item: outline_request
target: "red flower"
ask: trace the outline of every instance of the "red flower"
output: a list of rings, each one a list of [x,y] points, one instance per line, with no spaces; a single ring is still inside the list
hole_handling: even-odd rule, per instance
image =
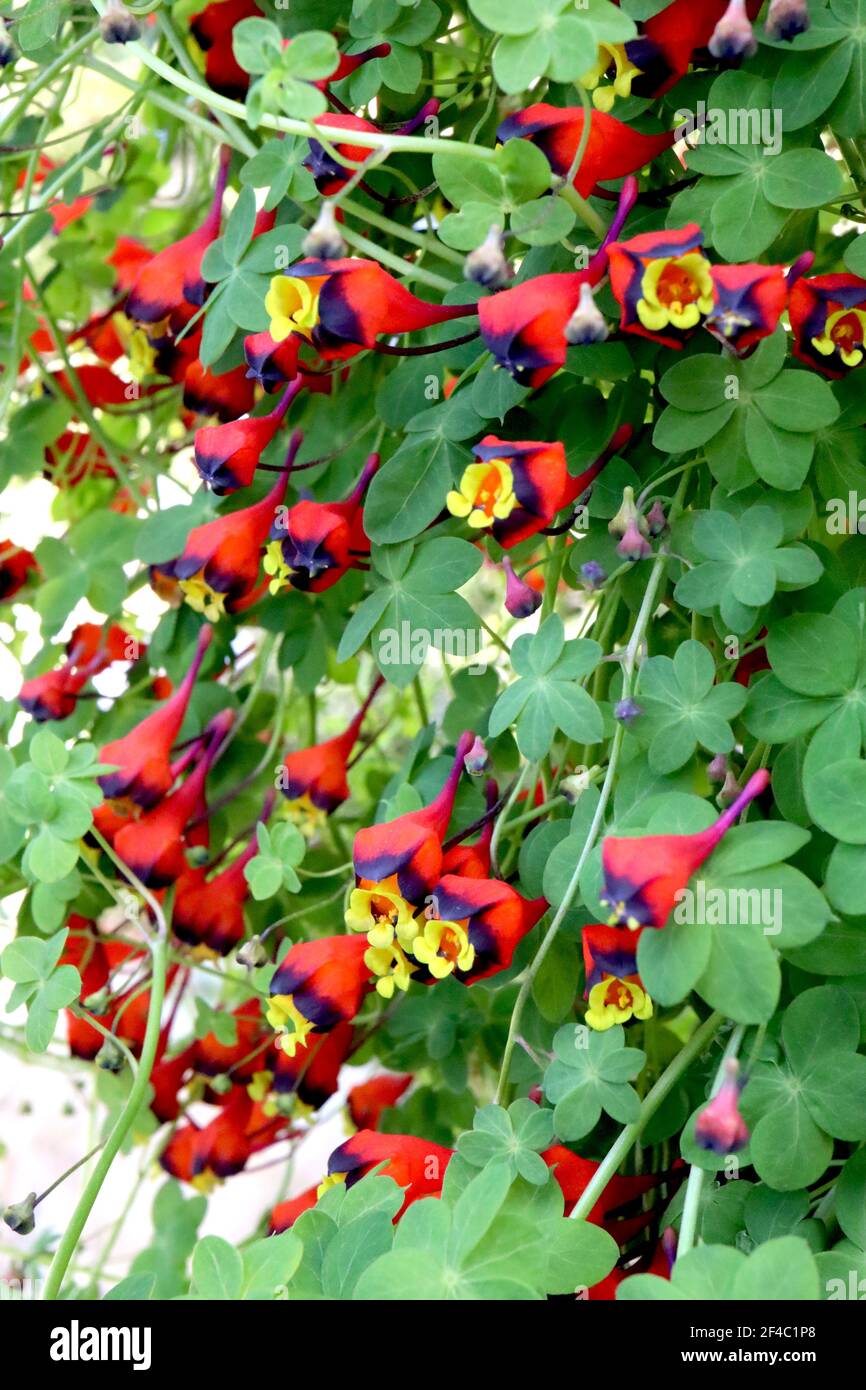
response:
[[[292,464],[301,440],[297,433],[293,438],[284,469],[272,488],[261,501],[243,509],[225,514],[192,530],[181,555],[175,559],[151,567],[151,578],[155,588],[163,579],[176,580],[188,605],[211,621],[216,621],[254,590],[259,579],[261,554],[278,510],[284,499]]]
[[[355,1031],[351,1022],[338,1023],[328,1034],[311,1033],[304,1044],[297,1047],[292,1057],[282,1048],[275,1049],[270,1088],[277,1098],[291,1098],[296,1096],[306,1105],[318,1110],[337,1090],[340,1070],[352,1050],[355,1040]]]
[[[288,754],[277,772],[278,785],[290,804],[292,813],[302,820],[315,825],[334,812],[349,796],[347,777],[347,760],[358,738],[363,721],[372,701],[384,682],[381,676],[374,684],[367,698],[347,728],[342,734],[314,746]]]
[[[131,290],[139,274],[154,257],[154,253],[142,243],[130,237],[120,236],[115,241],[112,253],[105,260],[116,272],[115,288],[126,294]]]
[[[684,76],[695,57],[704,62],[704,52],[717,25],[728,7],[728,0],[675,0],[642,24],[640,37],[626,43],[623,49],[629,71],[624,75],[628,84],[624,92],[643,97],[658,96],[666,92]],[[750,18],[755,19],[763,0],[747,0],[746,8]]]
[[[200,809],[205,781],[220,744],[225,736],[233,718],[232,710],[225,710],[210,724],[213,731],[209,746],[196,767],[179,788],[141,816],[123,826],[114,836],[114,849],[120,858],[145,885],[164,888],[189,870],[184,853],[184,830]]]
[[[171,1057],[161,1056],[153,1068],[149,1081],[153,1094],[150,1104],[151,1111],[161,1123],[173,1123],[178,1119],[181,1109],[178,1093],[193,1068],[197,1044],[193,1042],[179,1053]]]
[[[290,1229],[298,1218],[306,1211],[316,1207],[318,1195],[318,1184],[314,1185],[295,1197],[284,1201],[276,1205],[269,1216],[269,1234],[278,1234]]]
[[[637,131],[612,116],[596,110],[592,112],[589,137],[573,184],[582,197],[587,198],[600,183],[616,180],[637,172],[672,145],[677,138],[675,131],[649,135]],[[507,117],[498,127],[497,138],[503,142],[515,137],[526,137],[544,153],[554,173],[563,178],[569,173],[581,140],[585,115],[582,107],[561,107],[539,102]]]
[[[589,1002],[585,1018],[590,1027],[601,1031],[632,1018],[645,1019],[652,1016],[653,1006],[643,987],[636,965],[636,952],[641,929],[631,933],[620,928],[591,923],[582,929],[582,942],[585,971],[585,996]]]
[[[370,973],[364,962],[366,943],[363,938],[347,935],[322,938],[293,945],[276,970],[271,982],[268,1020],[281,1034],[278,1044],[291,1056],[313,1031],[326,1032],[343,1022],[350,1022],[357,1014],[370,983]]]
[[[247,367],[247,377],[252,381],[259,384],[268,392],[275,390],[278,386],[295,378],[299,370],[298,356],[302,340],[293,334],[280,343],[275,342],[268,331],[247,335],[244,340],[244,350]]]
[[[409,949],[422,968],[419,978],[424,981],[425,967],[429,979],[438,979],[451,972],[461,983],[472,984],[510,967],[517,945],[537,923],[549,906],[545,898],[525,899],[509,884],[495,879],[482,879],[446,874],[436,883],[423,919],[417,925],[418,933]]]
[[[201,262],[206,250],[219,234],[223,198],[231,155],[231,149],[225,146],[221,153],[215,191],[210,210],[203,224],[193,232],[159,252],[141,268],[130,290],[125,309],[127,316],[135,322],[157,326],[169,320],[174,331],[178,331],[192,316],[195,309],[204,303],[207,293],[207,286],[201,275]]]
[[[762,339],[773,333],[786,306],[790,289],[814,260],[813,253],[807,252],[785,273],[783,267],[754,264],[715,266],[711,268],[714,303],[704,325],[714,336],[739,356],[745,355]]]
[[[362,163],[374,153],[371,147],[344,142],[336,143],[335,131],[379,132],[380,128],[373,123],[351,113],[334,113],[330,112],[316,118],[313,123],[323,127],[329,146],[349,164],[348,168],[337,160],[319,141],[311,138],[309,142],[309,152],[303,163],[315,179],[317,189],[323,196],[331,196],[342,188],[356,172],[356,166]],[[341,57],[341,66],[347,70],[339,75],[344,76],[368,59],[388,55],[391,45],[383,44],[357,55]],[[408,134],[439,110],[439,101],[435,98],[425,104],[415,116],[396,130],[393,134]],[[335,75],[329,81],[341,80]]]
[[[193,1063],[195,1072],[207,1077],[229,1075],[236,1083],[247,1083],[262,1066],[264,1058],[272,1043],[272,1033],[265,1028],[260,1002],[257,997],[246,1001],[231,1011],[237,1027],[236,1041],[231,1044],[222,1044],[212,1032],[196,1042]]]
[[[180,941],[224,957],[242,940],[245,932],[244,907],[250,890],[244,874],[245,867],[259,851],[255,834],[249,845],[231,864],[208,881],[206,868],[196,869],[185,875],[178,881],[172,915],[172,930]]]
[[[31,575],[39,571],[38,563],[32,553],[10,541],[0,541],[0,601],[10,601],[27,583]]]
[[[673,348],[679,348],[714,307],[714,287],[710,264],[702,252],[702,231],[696,224],[691,223],[679,229],[641,234],[627,241],[612,244],[609,251],[611,289],[621,308],[620,327],[625,331],[639,335]]]
[[[361,1130],[377,1130],[383,1111],[388,1108],[394,1107],[412,1083],[413,1079],[412,1074],[381,1073],[364,1082],[352,1087],[347,1096],[347,1105],[352,1122]]]
[[[670,1181],[670,1174],[650,1174],[634,1176],[615,1175],[608,1182],[602,1194],[586,1218],[589,1222],[604,1227],[622,1246],[655,1219],[652,1211],[641,1211],[638,1199],[665,1181]],[[540,1154],[551,1170],[565,1197],[565,1214],[569,1215],[599,1168],[598,1162],[581,1157],[562,1145],[557,1144]],[[629,1216],[629,1208],[636,1213]]]
[[[132,659],[128,652],[129,634],[119,626],[113,624],[107,632],[98,624],[81,624],[74,631],[66,647],[66,661],[58,668],[24,682],[17,697],[22,708],[39,722],[65,719],[75,712],[78,695],[88,680],[108,667],[112,662]],[[141,655],[140,647],[136,652],[136,658]]]
[[[270,586],[271,593],[277,593],[285,584],[304,592],[321,592],[330,588],[362,557],[369,554],[370,545],[363,529],[362,507],[366,490],[380,463],[379,454],[370,454],[354,489],[345,501],[321,503],[303,499],[275,518],[264,564],[265,571],[273,576]]]
[[[866,280],[852,274],[842,273],[800,279],[791,292],[789,310],[793,339],[793,354],[800,360],[830,378],[841,378],[863,362],[866,333]]]
[[[394,1179],[405,1191],[405,1201],[394,1219],[398,1221],[410,1204],[424,1197],[440,1195],[446,1169],[454,1151],[420,1137],[410,1135],[382,1134],[369,1130],[361,1130],[331,1153],[328,1165],[328,1176],[332,1183],[344,1181],[349,1188],[379,1165],[384,1164],[379,1172]]]
[[[211,628],[203,627],[200,631],[193,660],[189,670],[178,688],[165,703],[135,726],[128,734],[103,746],[98,759],[105,765],[118,765],[117,770],[103,774],[98,780],[104,795],[111,800],[127,799],[144,808],[152,807],[170,788],[174,780],[170,764],[170,753],[182,725],[195,681],[212,636]]]
[[[218,374],[203,366],[199,359],[195,358],[187,369],[184,378],[183,403],[186,409],[205,415],[216,415],[221,422],[233,421],[246,414],[252,409],[255,401],[255,387],[243,365],[234,368],[224,373]]]
[[[213,90],[232,99],[244,100],[250,82],[249,74],[238,64],[233,52],[233,29],[241,20],[252,17],[262,17],[264,11],[252,0],[215,0],[190,18],[190,32],[205,55],[205,79]]]
[[[599,250],[584,270],[540,275],[482,299],[478,304],[479,324],[483,342],[499,364],[507,369],[520,384],[538,388],[565,363],[567,347],[566,328],[580,302],[582,285],[598,285],[607,270],[609,246],[618,235],[637,195],[637,181],[629,177],[623,186],[616,216]]]
[[[715,1095],[699,1112],[695,1126],[695,1140],[699,1147],[723,1155],[739,1152],[748,1144],[750,1136],[748,1128],[739,1111],[739,1099],[744,1083],[739,1074],[739,1065],[736,1059],[730,1057],[725,1064],[724,1077]]]
[[[604,878],[600,901],[611,910],[610,924],[623,924],[634,930],[642,926],[662,928],[692,874],[703,864],[749,803],[769,786],[769,775],[765,769],[761,769],[751,777],[744,790],[718,820],[706,830],[693,834],[622,837],[607,836],[603,843],[602,855]]]
[[[271,317],[270,334],[278,344],[294,333],[310,340],[324,359],[351,357],[362,348],[373,349],[380,334],[394,335],[417,330],[476,313],[476,304],[435,305],[418,298],[374,261],[355,258],[321,261],[304,259],[273,279],[264,304]]]
[[[412,903],[420,903],[432,889],[440,874],[442,861],[442,844],[451,815],[465,755],[474,740],[474,735],[466,731],[459,740],[450,772],[440,792],[428,806],[405,814],[387,822],[361,829],[355,835],[353,853],[354,867],[358,886],[380,888],[393,879],[400,894]]]
[[[226,1104],[209,1124],[201,1129],[191,1124],[177,1129],[160,1156],[160,1163],[165,1170],[175,1177],[189,1182],[203,1192],[210,1192],[216,1182],[243,1170],[251,1155],[276,1141],[286,1122],[280,1117],[268,1120],[251,1100],[244,1088],[238,1087],[231,1094]]]
[[[274,437],[291,403],[303,383],[299,377],[287,387],[275,408],[267,415],[242,419],[216,426],[202,427],[195,434],[195,465],[201,477],[218,496],[251,485],[262,453]]]
[[[563,445],[559,442],[505,441],[488,434],[472,450],[478,462],[466,467],[457,489],[448,493],[446,504],[452,515],[465,518],[473,529],[488,528],[498,543],[508,549],[551,525],[555,515],[580,497],[610,460],[631,439],[631,427],[625,424],[617,430],[605,450],[591,466],[575,478],[568,473]]]

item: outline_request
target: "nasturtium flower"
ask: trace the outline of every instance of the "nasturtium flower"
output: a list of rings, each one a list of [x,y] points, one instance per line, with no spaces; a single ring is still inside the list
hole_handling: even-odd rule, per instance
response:
[[[839,273],[800,279],[791,291],[789,309],[793,340],[793,352],[798,359],[830,378],[840,378],[863,363],[866,337],[866,280],[853,274]]]
[[[695,223],[679,229],[641,234],[627,241],[613,243],[609,249],[611,289],[621,309],[620,327],[625,330],[677,349],[714,308],[714,288],[710,263],[702,252],[702,231]]]
[[[177,885],[172,913],[172,932],[183,942],[210,954],[225,956],[243,939],[245,931],[244,909],[249,893],[249,885],[244,874],[245,866],[259,853],[257,838],[254,834],[245,850],[226,867],[208,881],[206,868],[194,869],[180,879]]]
[[[434,979],[453,972],[457,980],[470,984],[508,968],[519,943],[538,922],[549,905],[544,898],[526,899],[509,884],[496,879],[468,877],[447,873],[435,885],[426,912],[428,920],[421,937],[412,946],[413,954]]]
[[[584,1019],[589,1026],[602,1032],[619,1023],[624,1023],[633,1017],[643,1020],[653,1015],[653,1005],[640,980],[636,964],[636,952],[640,932],[630,933],[621,928],[592,923],[582,929],[582,943],[586,982],[585,995],[588,1005]]]
[[[465,756],[474,741],[474,734],[467,731],[459,739],[451,769],[441,791],[428,806],[409,812],[390,821],[361,829],[355,834],[353,860],[358,887],[366,890],[385,884],[390,890],[392,878],[400,896],[415,905],[421,905],[440,874],[443,854],[442,845],[450,818]]]
[[[287,386],[275,408],[266,415],[241,419],[218,425],[200,428],[195,435],[195,464],[200,476],[218,496],[251,485],[262,453],[274,437],[282,422],[291,403],[303,385],[303,380],[299,375]]]
[[[254,383],[261,385],[266,392],[271,392],[297,376],[299,371],[299,352],[302,339],[293,333],[281,343],[276,342],[268,331],[264,330],[244,337],[244,353],[247,366],[247,377]]]
[[[358,1130],[377,1130],[383,1111],[395,1106],[413,1082],[413,1075],[382,1072],[352,1087],[348,1093],[346,1100],[350,1120]]]
[[[314,138],[310,137],[308,154],[302,163],[315,180],[317,190],[328,198],[339,191],[354,175],[357,167],[370,157],[373,152],[370,147],[351,143],[351,132],[380,132],[380,128],[374,123],[350,112],[328,112],[315,118],[312,125],[321,125],[326,133],[328,148]],[[408,134],[437,112],[440,104],[434,97],[411,119],[396,129],[393,134]],[[356,55],[341,57],[341,64],[347,73],[352,70],[349,63],[356,67],[369,59],[388,55],[391,45],[382,44]],[[337,132],[346,132],[347,139],[341,139]],[[335,155],[347,160],[345,165]]]
[[[10,601],[27,583],[31,576],[37,573],[39,569],[38,563],[33,553],[9,540],[0,542],[0,601]]]
[[[355,888],[351,891],[345,918],[347,928],[352,931],[365,932],[370,945],[377,949],[390,946],[395,937],[408,945],[413,941],[418,928],[415,919],[415,908],[396,892],[378,883],[372,888]]]
[[[744,1083],[739,1074],[739,1063],[732,1058],[725,1063],[724,1078],[716,1094],[699,1113],[695,1125],[695,1139],[699,1147],[723,1155],[738,1152],[748,1144],[750,1136],[748,1128],[739,1111],[739,1099]]]
[[[184,831],[199,809],[208,773],[233,719],[233,711],[225,710],[212,721],[209,743],[194,769],[176,791],[165,797],[156,805],[122,827],[114,837],[113,846],[118,856],[144,885],[163,888],[172,883],[189,869],[184,853]]]
[[[618,94],[652,98],[664,94],[685,76],[696,57],[705,59],[711,37],[728,6],[728,0],[674,0],[640,24],[638,37],[618,47],[619,53],[612,54],[613,63],[602,70],[605,54],[601,53],[596,67],[589,75],[591,79],[614,65],[615,75],[612,88],[594,89],[593,102],[607,110]],[[747,0],[748,18],[755,19],[764,0]],[[622,90],[617,92],[617,80]]]
[[[271,576],[270,590],[273,595],[286,585],[303,592],[322,592],[332,587],[353,566],[369,554],[370,544],[363,527],[363,502],[368,487],[380,464],[380,455],[370,454],[356,485],[344,501],[320,502],[304,499],[275,516],[271,529],[264,562],[265,572]]]
[[[437,917],[429,917],[420,921],[421,931],[414,939],[410,948],[412,954],[419,963],[425,967],[434,980],[439,980],[456,971],[469,972],[475,961],[475,950],[468,937],[468,923],[443,920]]]
[[[457,489],[449,492],[446,498],[446,506],[453,516],[466,519],[470,527],[477,529],[492,527],[494,520],[506,519],[516,504],[513,474],[508,462],[503,458],[492,457],[468,466],[464,471]]]
[[[340,1069],[356,1044],[354,1026],[348,1022],[342,1022],[326,1033],[311,1032],[304,1044],[297,1047],[291,1056],[284,1048],[276,1048],[272,1063],[268,1094],[276,1099],[278,1106],[296,1096],[302,1104],[316,1110],[338,1091]]]
[[[594,111],[591,117],[590,131],[582,158],[573,179],[574,186],[582,197],[588,197],[601,182],[613,181],[637,172],[672,145],[676,137],[674,133],[646,134],[634,130],[628,125],[601,111]],[[582,107],[562,107],[539,102],[509,116],[498,126],[497,135],[502,142],[518,136],[527,138],[543,152],[554,173],[564,178],[570,171],[582,137],[585,115]]]
[[[624,925],[634,931],[643,926],[662,928],[692,874],[703,864],[744,810],[769,784],[769,773],[761,768],[750,779],[743,791],[718,820],[706,830],[692,834],[652,835],[640,837],[606,837],[602,846],[603,884],[600,900],[611,912],[609,924]]]
[[[714,304],[703,325],[709,332],[739,357],[751,351],[759,341],[773,333],[787,304],[789,291],[815,258],[810,252],[803,255],[786,274],[782,266],[754,264],[712,266],[711,271]]]
[[[183,403],[185,408],[201,415],[215,415],[222,423],[231,422],[249,413],[255,402],[255,384],[243,364],[223,373],[217,373],[203,366],[197,356],[189,364],[183,378]]]
[[[608,269],[608,246],[615,241],[637,196],[637,181],[629,176],[623,185],[616,215],[601,246],[585,269],[572,272],[557,272],[536,276],[482,299],[477,306],[480,332],[485,346],[492,354],[497,364],[505,368],[521,384],[532,387],[541,386],[564,364],[569,344],[565,330],[580,303],[583,284],[597,285]]]
[[[129,319],[152,327],[153,332],[158,336],[162,325],[168,324],[176,333],[192,318],[196,308],[204,304],[208,287],[200,272],[204,253],[219,234],[223,201],[232,149],[223,146],[211,207],[205,220],[199,228],[161,251],[142,266],[131,287],[125,305],[125,312]]]
[[[78,696],[89,680],[113,663],[129,660],[128,647],[131,635],[114,623],[106,631],[100,624],[84,623],[75,628],[66,647],[66,659],[59,667],[24,682],[18,694],[18,700],[22,708],[38,722],[65,719],[75,712]]]
[[[198,638],[195,654],[189,670],[176,690],[161,706],[135,726],[128,734],[103,746],[98,761],[116,769],[100,776],[98,780],[105,797],[110,800],[129,801],[143,808],[152,807],[170,788],[174,780],[170,762],[171,749],[179,734],[199,670],[212,637],[212,629],[203,626]]]
[[[252,1155],[275,1142],[285,1128],[285,1120],[281,1117],[270,1118],[264,1115],[260,1106],[253,1102],[243,1086],[236,1086],[215,1118],[202,1128],[190,1123],[177,1127],[160,1156],[161,1166],[171,1175],[190,1184],[203,1194],[208,1194],[224,1179],[243,1170]]]
[[[190,17],[190,35],[193,42],[203,54],[205,80],[213,90],[229,98],[243,101],[250,83],[250,76],[240,65],[234,55],[232,38],[235,25],[248,18],[263,18],[263,9],[253,0],[214,0]]]
[[[246,1084],[261,1067],[264,1051],[258,1044],[271,1044],[274,1035],[265,1025],[259,998],[256,996],[235,1007],[231,1012],[235,1027],[235,1042],[223,1044],[212,1031],[196,1041],[192,1069],[202,1077],[213,1078],[230,1073],[234,1082]]]
[[[363,961],[368,942],[361,936],[346,935],[321,938],[293,945],[272,977],[267,1017],[272,1027],[280,1033],[278,1044],[291,1056],[313,1031],[326,1032],[342,1022],[350,1022],[356,1015],[370,983],[370,971]]]
[[[634,1215],[621,1215],[620,1212],[634,1212],[638,1206],[638,1201],[670,1176],[664,1173],[648,1173],[637,1175],[615,1175],[607,1182],[601,1195],[586,1218],[590,1223],[604,1227],[622,1246],[654,1221],[656,1215],[651,1208]],[[565,1197],[565,1214],[569,1215],[600,1166],[597,1161],[580,1156],[562,1144],[555,1144],[540,1154],[552,1172]]]
[[[380,334],[394,335],[422,329],[477,312],[476,304],[448,305],[431,304],[415,296],[376,262],[352,257],[333,260],[302,260],[273,278],[264,305],[270,317],[269,333],[278,344],[294,333],[308,339],[326,360],[352,356],[363,348],[373,349]]]
[[[288,1199],[276,1205],[271,1212],[268,1223],[268,1234],[279,1234],[291,1228],[297,1219],[305,1212],[315,1207],[318,1197],[318,1184],[314,1184],[296,1197]]]
[[[328,1161],[328,1175],[332,1180],[345,1181],[347,1188],[352,1186],[375,1168],[385,1175],[393,1178],[405,1193],[404,1202],[394,1221],[399,1219],[408,1206],[422,1197],[440,1195],[446,1170],[454,1151],[422,1137],[412,1135],[388,1134],[362,1129],[333,1151]]]
[[[300,440],[296,435],[285,467],[272,488],[261,501],[246,508],[224,515],[193,529],[180,556],[152,567],[152,580],[176,580],[187,604],[211,622],[216,622],[239,601],[248,597],[259,581],[262,549],[270,533],[277,510],[283,502],[288,484],[292,461]]]
[[[316,745],[288,754],[277,770],[277,782],[291,809],[296,807],[302,819],[320,820],[334,812],[349,796],[347,777],[347,761],[357,741],[364,719],[373,700],[384,682],[380,677],[374,684],[366,700],[343,733]]]

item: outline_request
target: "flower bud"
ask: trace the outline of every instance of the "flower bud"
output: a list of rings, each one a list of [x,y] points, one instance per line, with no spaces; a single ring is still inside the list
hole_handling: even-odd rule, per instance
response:
[[[652,549],[642,533],[639,523],[635,520],[629,523],[616,548],[617,554],[625,560],[633,562],[644,559],[652,554]]]
[[[464,264],[464,274],[466,279],[490,289],[500,289],[509,283],[513,273],[512,267],[503,254],[504,240],[501,227],[497,225],[492,225],[483,243],[467,255]]]
[[[717,24],[708,44],[709,51],[717,59],[730,59],[747,58],[753,56],[757,49],[757,43],[745,6],[745,0],[730,0],[727,10]]]
[[[26,1235],[32,1232],[35,1226],[34,1210],[37,1196],[35,1191],[30,1193],[22,1202],[7,1206],[2,1212],[2,1220],[15,1234]]]
[[[715,1097],[698,1113],[695,1129],[695,1140],[701,1148],[723,1155],[735,1153],[745,1147],[749,1140],[749,1131],[739,1111],[738,1104],[743,1084],[739,1076],[739,1063],[731,1057],[725,1064],[725,1078]]]
[[[770,39],[790,41],[810,28],[810,18],[807,0],[771,0],[765,23],[765,31]]]
[[[711,782],[724,782],[728,775],[729,767],[727,755],[722,753],[715,756],[707,766],[706,770],[708,778]]]
[[[629,697],[616,702],[613,709],[614,718],[626,725],[630,725],[643,714],[643,708],[633,699]]]
[[[740,790],[738,779],[732,769],[728,768],[725,775],[723,784],[716,798],[720,807],[724,808],[733,803],[739,794]]]
[[[228,1094],[232,1089],[233,1083],[231,1077],[225,1074],[219,1074],[209,1079],[209,1085],[211,1090],[220,1095]]]
[[[542,603],[542,595],[517,575],[508,557],[503,559],[503,568],[506,574],[505,608],[512,617],[522,620],[532,615]]]
[[[654,537],[661,535],[667,527],[667,519],[664,510],[660,501],[656,499],[645,518],[649,534]]]
[[[487,767],[489,760],[487,750],[481,738],[477,736],[463,759],[465,771],[471,776],[476,777],[481,775]]]
[[[566,340],[570,345],[584,345],[603,341],[608,337],[609,331],[607,323],[596,304],[591,285],[585,281],[580,288],[580,296],[578,305],[566,324],[564,332]]]
[[[593,590],[601,588],[607,580],[608,576],[602,565],[593,559],[580,565],[580,574],[587,587]]]
[[[99,1017],[108,1012],[110,994],[107,988],[103,988],[93,993],[81,1002],[83,1007],[87,1012]]]
[[[340,259],[346,255],[347,247],[340,231],[332,201],[324,199],[315,223],[303,240],[302,247],[304,255],[313,259],[322,260]]]
[[[608,530],[611,535],[622,538],[630,526],[637,525],[643,535],[647,534],[647,526],[646,522],[637,509],[634,496],[634,490],[630,485],[623,489],[623,500],[620,508],[608,524]]]
[[[118,0],[109,0],[109,4],[99,23],[99,27],[102,38],[108,44],[124,44],[140,39],[141,29],[137,18]]]
[[[236,962],[250,970],[260,967],[268,961],[268,954],[259,935],[254,935],[240,946],[236,953]]]
[[[591,784],[591,768],[580,768],[573,773],[563,778],[559,783],[558,790],[565,798],[568,803],[574,806]]]
[[[118,1044],[112,1040],[106,1038],[94,1060],[97,1067],[111,1073],[118,1073],[123,1069],[125,1062],[124,1054]]]
[[[5,21],[0,20],[0,68],[4,68],[14,63],[17,55],[15,46],[7,28]]]

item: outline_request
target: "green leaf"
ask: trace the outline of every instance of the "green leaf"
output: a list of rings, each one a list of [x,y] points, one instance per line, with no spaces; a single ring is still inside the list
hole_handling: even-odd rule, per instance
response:
[[[241,1295],[244,1271],[242,1258],[236,1248],[227,1241],[217,1236],[205,1236],[196,1245],[192,1259],[192,1280],[194,1292],[203,1298],[216,1301],[236,1301]]]
[[[769,160],[763,187],[767,199],[777,207],[788,209],[819,207],[837,197],[842,187],[838,164],[822,151],[811,149],[797,149],[787,151]]]

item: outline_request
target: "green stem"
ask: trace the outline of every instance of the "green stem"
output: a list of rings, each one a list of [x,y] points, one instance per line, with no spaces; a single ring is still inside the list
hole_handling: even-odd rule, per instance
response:
[[[585,1219],[598,1201],[623,1160],[637,1140],[644,1127],[688,1067],[701,1054],[720,1028],[724,1020],[722,1014],[714,1013],[698,1027],[689,1040],[660,1076],[642,1103],[638,1120],[624,1128],[600,1164],[571,1213],[571,1219]]]
[[[694,1246],[700,1209],[701,1196],[706,1170],[698,1165],[692,1165],[688,1177],[677,1245],[677,1259],[686,1254]],[[737,1055],[745,1030],[744,1026],[740,1025],[733,1031],[716,1074],[710,1093],[710,1099],[716,1095],[725,1077],[725,1067],[728,1060]]]
[[[162,934],[151,943],[152,968],[151,993],[144,1040],[138,1069],[125,1104],[108,1137],[58,1246],[47,1275],[43,1295],[43,1300],[52,1301],[59,1297],[63,1280],[90,1214],[113,1162],[133,1124],[145,1100],[159,1042],[161,1015],[165,991],[168,951],[167,935]]]

